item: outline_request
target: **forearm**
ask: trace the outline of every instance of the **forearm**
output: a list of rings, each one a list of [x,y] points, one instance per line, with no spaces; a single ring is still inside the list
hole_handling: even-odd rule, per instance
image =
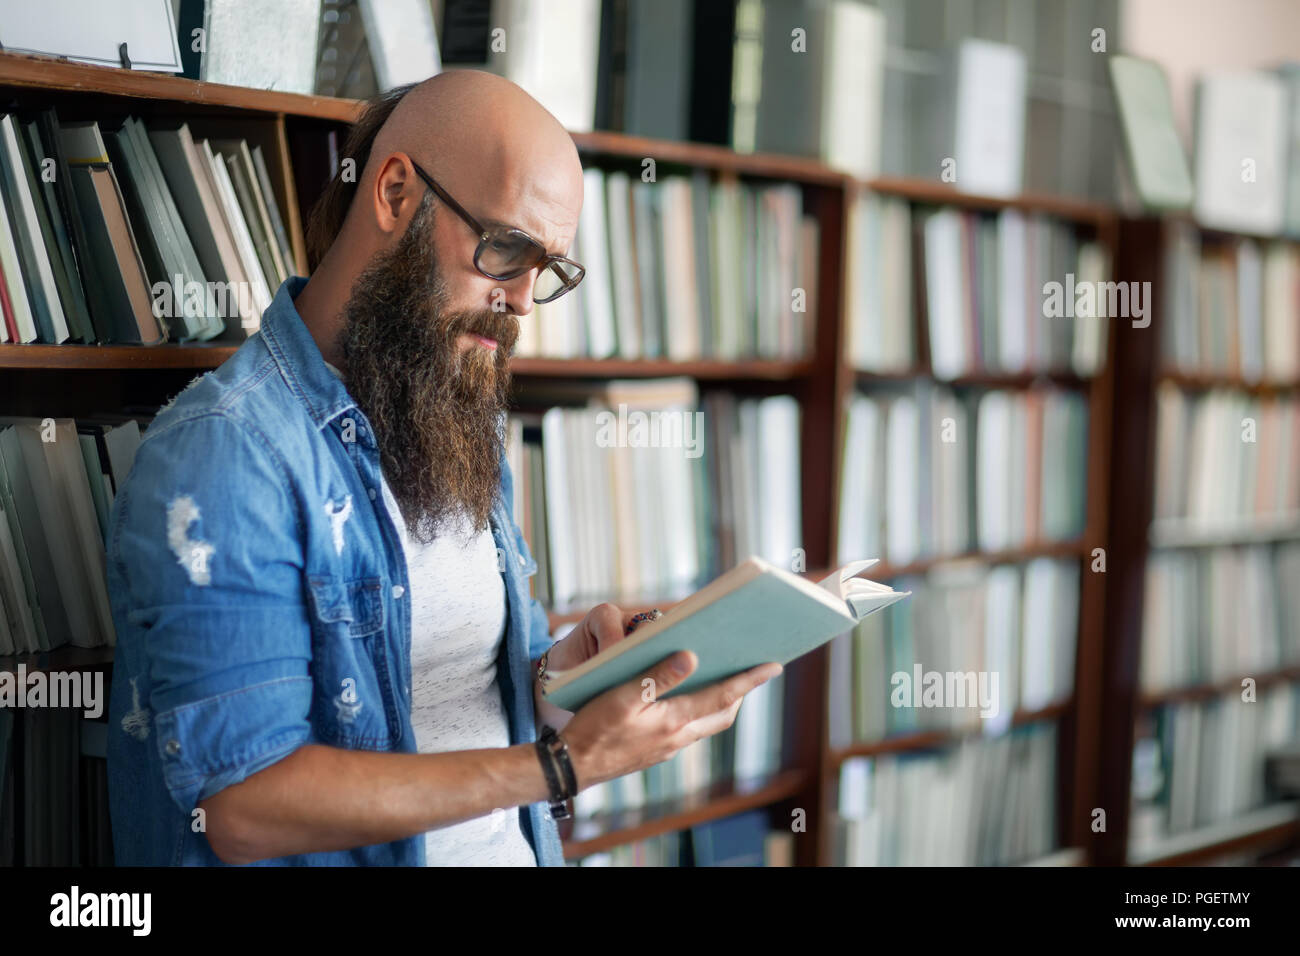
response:
[[[394,841],[489,814],[496,809],[507,809],[548,799],[549,791],[535,748],[530,743],[511,747],[430,754],[400,754],[349,750],[320,745],[305,745],[283,759],[200,803],[205,812],[208,840],[224,862],[239,863],[297,854],[332,851]]]

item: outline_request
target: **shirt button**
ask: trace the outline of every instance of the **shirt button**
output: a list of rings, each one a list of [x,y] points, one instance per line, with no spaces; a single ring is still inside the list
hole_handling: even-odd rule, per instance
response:
[[[371,501],[376,500],[376,490],[373,488],[368,488],[368,495]]]
[[[181,746],[179,741],[173,738],[167,741],[165,748],[168,755],[174,756],[180,753],[181,749]]]
[[[405,588],[401,585],[395,585],[392,589],[392,597],[399,600],[405,593]]]

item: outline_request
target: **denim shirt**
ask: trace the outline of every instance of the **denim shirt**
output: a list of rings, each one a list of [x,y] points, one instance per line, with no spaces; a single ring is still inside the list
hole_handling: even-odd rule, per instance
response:
[[[222,865],[208,844],[198,803],[310,743],[357,750],[417,753],[411,721],[411,612],[405,556],[381,495],[379,452],[369,422],[327,365],[292,301],[308,280],[294,276],[282,285],[255,333],[220,367],[195,379],[149,426],[111,512],[107,573],[117,640],[110,706],[108,780],[115,858],[119,865]],[[511,513],[512,480],[502,447],[501,490],[490,517],[507,595],[508,625],[496,667],[513,745],[536,741],[531,662],[551,645],[546,613],[528,590],[537,566]],[[425,865],[423,834],[388,843],[264,860],[265,865]],[[564,865],[558,832],[545,801],[518,808],[520,824],[541,865]]]

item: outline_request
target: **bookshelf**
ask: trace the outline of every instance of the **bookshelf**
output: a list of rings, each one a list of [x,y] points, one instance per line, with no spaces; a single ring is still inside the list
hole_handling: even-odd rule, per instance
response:
[[[1294,515],[1268,513],[1207,527],[1204,521],[1156,516],[1160,470],[1158,393],[1172,389],[1181,400],[1224,394],[1247,400],[1289,399],[1300,384],[1292,379],[1242,375],[1239,370],[1177,368],[1166,353],[1173,324],[1190,322],[1169,281],[1169,265],[1176,252],[1176,230],[1189,230],[1210,249],[1240,240],[1291,245],[1296,241],[1200,228],[1186,215],[1169,215],[1125,219],[1120,226],[1118,279],[1152,283],[1151,326],[1142,330],[1122,321],[1115,326],[1115,404],[1125,410],[1112,428],[1112,459],[1125,465],[1110,475],[1113,509],[1110,516],[1111,576],[1103,639],[1104,683],[1108,703],[1099,726],[1101,759],[1097,805],[1115,811],[1107,832],[1097,835],[1094,862],[1107,865],[1171,866],[1259,860],[1265,852],[1294,848],[1300,839],[1300,807],[1289,801],[1235,808],[1231,815],[1139,841],[1134,832],[1135,749],[1139,724],[1157,712],[1182,706],[1233,706],[1229,695],[1241,695],[1244,680],[1251,679],[1260,694],[1290,688],[1293,697],[1300,680],[1300,668],[1294,663],[1238,671],[1178,686],[1150,689],[1144,686],[1143,652],[1151,597],[1149,575],[1153,560],[1172,554],[1200,557],[1275,546],[1296,538]],[[1236,602],[1230,582],[1216,577],[1205,588]],[[1227,318],[1236,352],[1235,309]],[[1235,460],[1247,453],[1224,447],[1223,456]],[[1218,635],[1240,644],[1246,631]],[[1284,608],[1278,608],[1280,632],[1288,630]],[[1190,471],[1197,467],[1188,455],[1177,465]],[[1262,767],[1250,767],[1249,776],[1262,777]]]
[[[721,181],[794,182],[820,228],[815,324],[811,355],[796,361],[748,360],[738,362],[519,358],[514,367],[517,391],[525,396],[532,381],[682,375],[717,386],[766,394],[777,388],[795,396],[801,411],[802,544],[815,579],[833,568],[846,405],[855,388],[933,379],[923,330],[918,329],[918,363],[901,373],[873,373],[855,369],[848,358],[844,278],[848,267],[845,232],[851,204],[862,192],[967,211],[997,212],[1010,209],[1047,216],[1092,236],[1115,257],[1120,235],[1116,214],[1105,204],[1039,193],[1005,199],[961,193],[943,184],[892,176],[860,181],[813,160],[735,151],[723,147],[597,132],[573,134],[583,162],[615,168],[652,155],[664,170],[706,170]],[[874,568],[873,578],[922,575],[941,565],[970,561],[996,566],[1046,557],[1078,562],[1081,567],[1075,682],[1068,701],[1016,714],[1014,725],[1053,721],[1059,727],[1056,782],[1057,848],[1092,852],[1086,814],[1119,766],[1092,730],[1110,711],[1104,669],[1112,613],[1106,584],[1115,578],[1115,555],[1108,575],[1086,573],[1094,548],[1109,548],[1119,517],[1109,512],[1111,499],[1133,505],[1127,492],[1117,496],[1109,463],[1116,453],[1111,429],[1117,336],[1107,336],[1110,355],[1098,375],[1083,377],[1066,372],[974,373],[940,383],[958,389],[1025,390],[1047,385],[1082,393],[1088,409],[1086,524],[1081,538],[990,552],[971,551]],[[342,131],[357,111],[355,101],[238,88],[0,52],[0,83],[14,109],[51,106],[78,118],[128,114],[270,124],[281,195],[302,274],[302,219],[329,177],[325,136]],[[850,756],[931,749],[954,741],[953,734],[921,733],[870,746],[831,749],[827,733],[827,656],[825,647],[786,668],[783,768],[768,779],[747,785],[725,780],[688,799],[567,829],[566,856],[570,858],[757,808],[770,808],[777,826],[788,826],[791,810],[806,807],[808,830],[795,844],[796,864],[824,864],[832,859],[832,818],[839,766]],[[86,346],[0,345],[0,405],[6,414],[73,416],[124,405],[161,405],[196,374],[216,367],[234,352],[233,345]],[[42,667],[109,666],[111,651],[65,648],[42,656]],[[578,617],[552,614],[551,629]]]

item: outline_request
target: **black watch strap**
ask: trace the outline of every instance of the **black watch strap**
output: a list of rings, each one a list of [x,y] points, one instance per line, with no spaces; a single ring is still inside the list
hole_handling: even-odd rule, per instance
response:
[[[560,776],[556,766],[556,762],[548,745],[547,737],[543,737],[537,740],[535,746],[551,795],[549,808],[553,818],[557,820],[565,819],[571,816],[567,806],[567,798],[560,780]],[[544,730],[549,730],[553,736],[554,731],[548,727]]]

